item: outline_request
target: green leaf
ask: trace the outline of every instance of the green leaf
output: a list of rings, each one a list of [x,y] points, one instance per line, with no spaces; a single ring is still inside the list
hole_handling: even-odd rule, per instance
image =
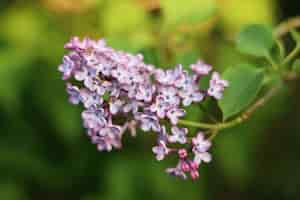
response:
[[[200,108],[199,105],[195,104],[193,104],[191,105],[186,108],[186,112],[185,119],[191,121],[199,121],[203,120],[203,113]],[[193,127],[189,127],[189,133],[192,134],[197,134],[195,133],[199,130],[198,129]]]
[[[237,47],[239,51],[243,53],[248,54],[255,56],[264,56],[270,51],[274,44],[274,41],[271,28],[267,26],[256,24],[252,25],[249,25],[244,28],[239,34],[237,38]]]
[[[300,59],[298,59],[294,61],[293,66],[292,65],[293,71],[294,71],[300,74]]]
[[[188,25],[197,24],[203,22],[213,15],[215,13],[216,9],[216,2],[213,0],[176,0],[176,4],[173,0],[165,0],[160,2],[164,13],[165,19],[164,23],[168,26],[181,25],[181,24]]]
[[[262,85],[263,79],[264,78],[262,70],[257,69],[253,66],[247,64],[243,64],[235,67],[229,68],[224,72],[223,78],[229,81],[230,85],[225,91],[223,98],[219,101],[219,105],[223,113],[224,120],[240,112],[250,104],[255,98],[258,92]]]

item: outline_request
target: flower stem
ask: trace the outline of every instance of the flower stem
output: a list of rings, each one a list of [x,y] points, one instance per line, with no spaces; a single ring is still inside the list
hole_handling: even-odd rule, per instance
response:
[[[296,17],[291,18],[284,22],[278,25],[274,33],[277,39],[278,38],[279,38],[283,36],[288,33],[291,29],[296,29],[294,28],[300,27],[300,16],[296,16]]]
[[[275,71],[279,69],[279,68],[277,64],[272,57],[269,52],[266,52],[265,55],[265,57],[267,60],[271,65]]]
[[[217,125],[218,124],[213,124],[205,123],[197,122],[186,120],[178,120],[178,124],[192,127],[207,129],[215,129]]]
[[[184,125],[194,127],[205,129],[210,129],[214,132],[218,132],[220,130],[233,127],[245,121],[250,118],[255,111],[259,108],[263,106],[274,96],[279,92],[282,87],[282,84],[280,83],[269,90],[264,96],[260,98],[251,106],[244,112],[239,116],[235,118],[232,120],[226,122],[213,124],[206,123],[196,122],[185,120],[180,120],[177,122],[181,125]],[[214,135],[216,134],[211,134]]]
[[[278,39],[277,38],[276,43],[279,49],[280,58],[283,59],[285,56],[285,49],[283,43],[281,39]]]
[[[283,61],[282,65],[285,66],[287,64],[297,56],[300,51],[300,44],[297,44],[296,46],[290,53]]]

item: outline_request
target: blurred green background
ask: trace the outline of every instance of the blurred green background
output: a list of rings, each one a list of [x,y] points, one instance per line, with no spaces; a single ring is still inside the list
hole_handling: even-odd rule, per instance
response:
[[[73,35],[106,38],[109,44],[116,48],[144,54],[146,62],[161,66],[171,66],[176,63],[182,63],[186,66],[200,57],[220,71],[237,63],[249,60],[259,62],[254,59],[240,55],[235,49],[233,41],[237,32],[247,23],[262,23],[274,26],[283,20],[300,13],[300,5],[299,0],[100,0],[0,0],[0,7],[0,140],[0,200],[51,200],[55,199],[90,200],[187,199],[192,200],[229,199],[233,200],[260,199],[297,200],[300,194],[300,107],[299,82],[293,83],[264,108],[259,110],[246,124],[224,131],[216,139],[212,148],[213,162],[200,168],[200,180],[196,182],[177,180],[164,173],[166,167],[175,165],[174,161],[168,160],[157,162],[150,151],[155,139],[149,134],[138,135],[135,139],[125,137],[123,150],[109,153],[100,153],[89,141],[81,125],[80,108],[70,105],[67,101],[65,86],[57,69],[64,53],[63,45]],[[206,120],[198,106],[192,106],[188,117],[195,120]],[[214,101],[205,106],[215,106]],[[219,111],[215,109],[214,114],[218,115]]]

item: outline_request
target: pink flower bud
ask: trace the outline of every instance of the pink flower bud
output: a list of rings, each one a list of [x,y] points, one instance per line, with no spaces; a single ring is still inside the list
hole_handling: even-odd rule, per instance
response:
[[[198,179],[199,177],[199,172],[195,170],[191,170],[190,173],[191,178],[194,180]]]
[[[197,170],[199,166],[196,162],[192,161],[190,161],[189,164],[190,164],[190,168],[194,170]]]
[[[190,167],[188,163],[184,161],[183,161],[181,165],[181,169],[185,172],[186,172],[190,171]]]
[[[182,159],[186,158],[188,154],[186,150],[187,149],[179,149],[178,152],[179,157]]]

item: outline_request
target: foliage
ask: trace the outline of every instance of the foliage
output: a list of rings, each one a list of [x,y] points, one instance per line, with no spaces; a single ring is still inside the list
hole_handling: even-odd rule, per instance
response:
[[[241,64],[241,65],[229,68],[224,72],[223,77],[226,81],[227,79],[230,83],[230,87],[225,91],[223,99],[219,103],[220,106],[223,112],[224,118],[225,119],[240,112],[246,108],[256,97],[259,90],[261,88],[264,76],[263,77],[263,72],[261,69],[257,69],[253,66],[245,64]]]
[[[260,56],[265,56],[267,52],[271,49],[274,44],[274,42],[272,34],[272,29],[269,28],[262,25],[249,25],[242,30],[238,36],[237,41],[237,46],[239,50],[243,53],[246,53],[251,55]]]

